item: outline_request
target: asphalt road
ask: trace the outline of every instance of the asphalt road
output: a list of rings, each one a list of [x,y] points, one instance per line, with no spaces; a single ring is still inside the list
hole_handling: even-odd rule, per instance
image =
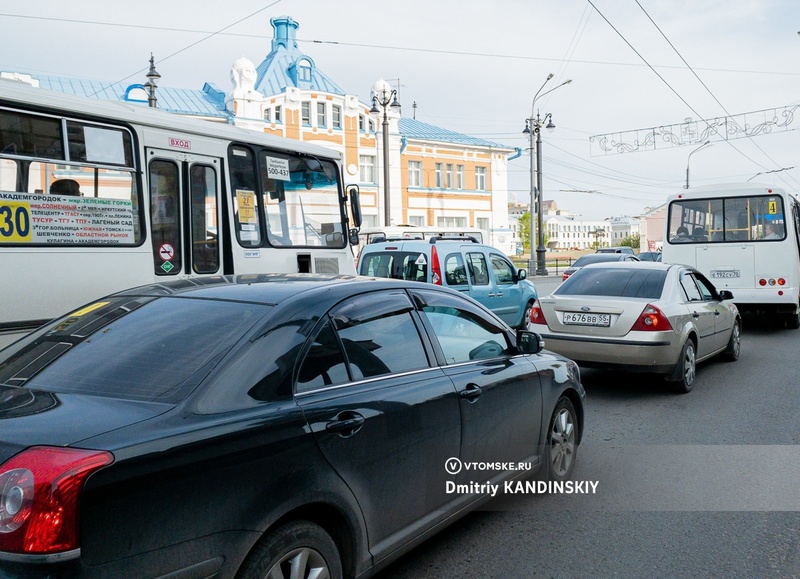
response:
[[[402,558],[378,576],[382,579],[433,577],[527,578],[535,577],[800,577],[800,445],[800,380],[797,375],[800,331],[778,329],[745,319],[740,361],[732,363],[714,360],[700,365],[694,390],[686,395],[674,394],[669,384],[655,376],[584,370],[581,376],[587,390],[586,432],[572,480],[598,483],[595,494],[523,494],[490,503],[484,511],[472,513]],[[538,281],[540,296],[549,291]]]

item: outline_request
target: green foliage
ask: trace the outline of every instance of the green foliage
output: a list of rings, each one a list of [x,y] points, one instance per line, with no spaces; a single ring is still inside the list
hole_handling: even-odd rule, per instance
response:
[[[531,250],[530,245],[530,227],[531,213],[524,213],[518,218],[519,228],[519,235],[523,243],[523,253],[530,254]],[[544,246],[546,247],[550,237],[545,232],[544,241]],[[534,225],[534,233],[536,233],[536,229]]]
[[[530,213],[525,213],[519,217],[518,224],[519,222],[519,235],[523,244],[523,253],[528,254],[530,253],[530,225],[531,217]]]
[[[624,238],[620,243],[621,246],[628,246],[634,249],[640,249],[640,236],[638,233]]]

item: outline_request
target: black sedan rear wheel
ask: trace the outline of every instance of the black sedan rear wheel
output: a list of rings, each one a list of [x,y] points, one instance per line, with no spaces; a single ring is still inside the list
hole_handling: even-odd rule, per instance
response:
[[[577,448],[577,434],[576,430],[577,420],[576,414],[573,404],[566,396],[562,396],[556,405],[551,418],[548,432],[547,445],[547,476],[549,480],[562,481],[569,479],[575,464]]]
[[[237,579],[299,579],[316,578],[343,579],[341,559],[335,543],[329,535],[318,525],[305,521],[295,521],[281,526],[267,533],[246,558],[237,575]]]

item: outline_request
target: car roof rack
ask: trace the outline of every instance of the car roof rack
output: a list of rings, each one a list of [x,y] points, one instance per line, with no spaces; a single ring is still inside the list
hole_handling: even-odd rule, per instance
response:
[[[424,241],[423,237],[393,236],[374,236],[369,242],[369,244],[389,242],[414,241]]]
[[[477,244],[480,243],[474,236],[463,235],[465,236],[434,236],[430,238],[430,243],[433,244],[437,243],[439,241],[465,241],[475,243]]]

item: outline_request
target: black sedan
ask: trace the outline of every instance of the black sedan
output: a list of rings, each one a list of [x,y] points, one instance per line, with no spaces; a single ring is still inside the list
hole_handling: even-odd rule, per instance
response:
[[[542,350],[538,334],[512,330],[474,300],[447,289],[410,282],[308,274],[204,278],[141,287],[104,298],[51,323],[0,352],[0,576],[159,577],[366,577],[461,515],[487,501],[508,481],[529,481],[534,472],[567,484],[583,429],[584,392],[575,363]]]
[[[636,256],[626,253],[597,252],[599,253],[589,254],[580,257],[568,268],[562,273],[562,281],[567,279],[578,270],[585,266],[593,263],[610,262],[622,262],[631,261],[635,262],[640,260]]]

